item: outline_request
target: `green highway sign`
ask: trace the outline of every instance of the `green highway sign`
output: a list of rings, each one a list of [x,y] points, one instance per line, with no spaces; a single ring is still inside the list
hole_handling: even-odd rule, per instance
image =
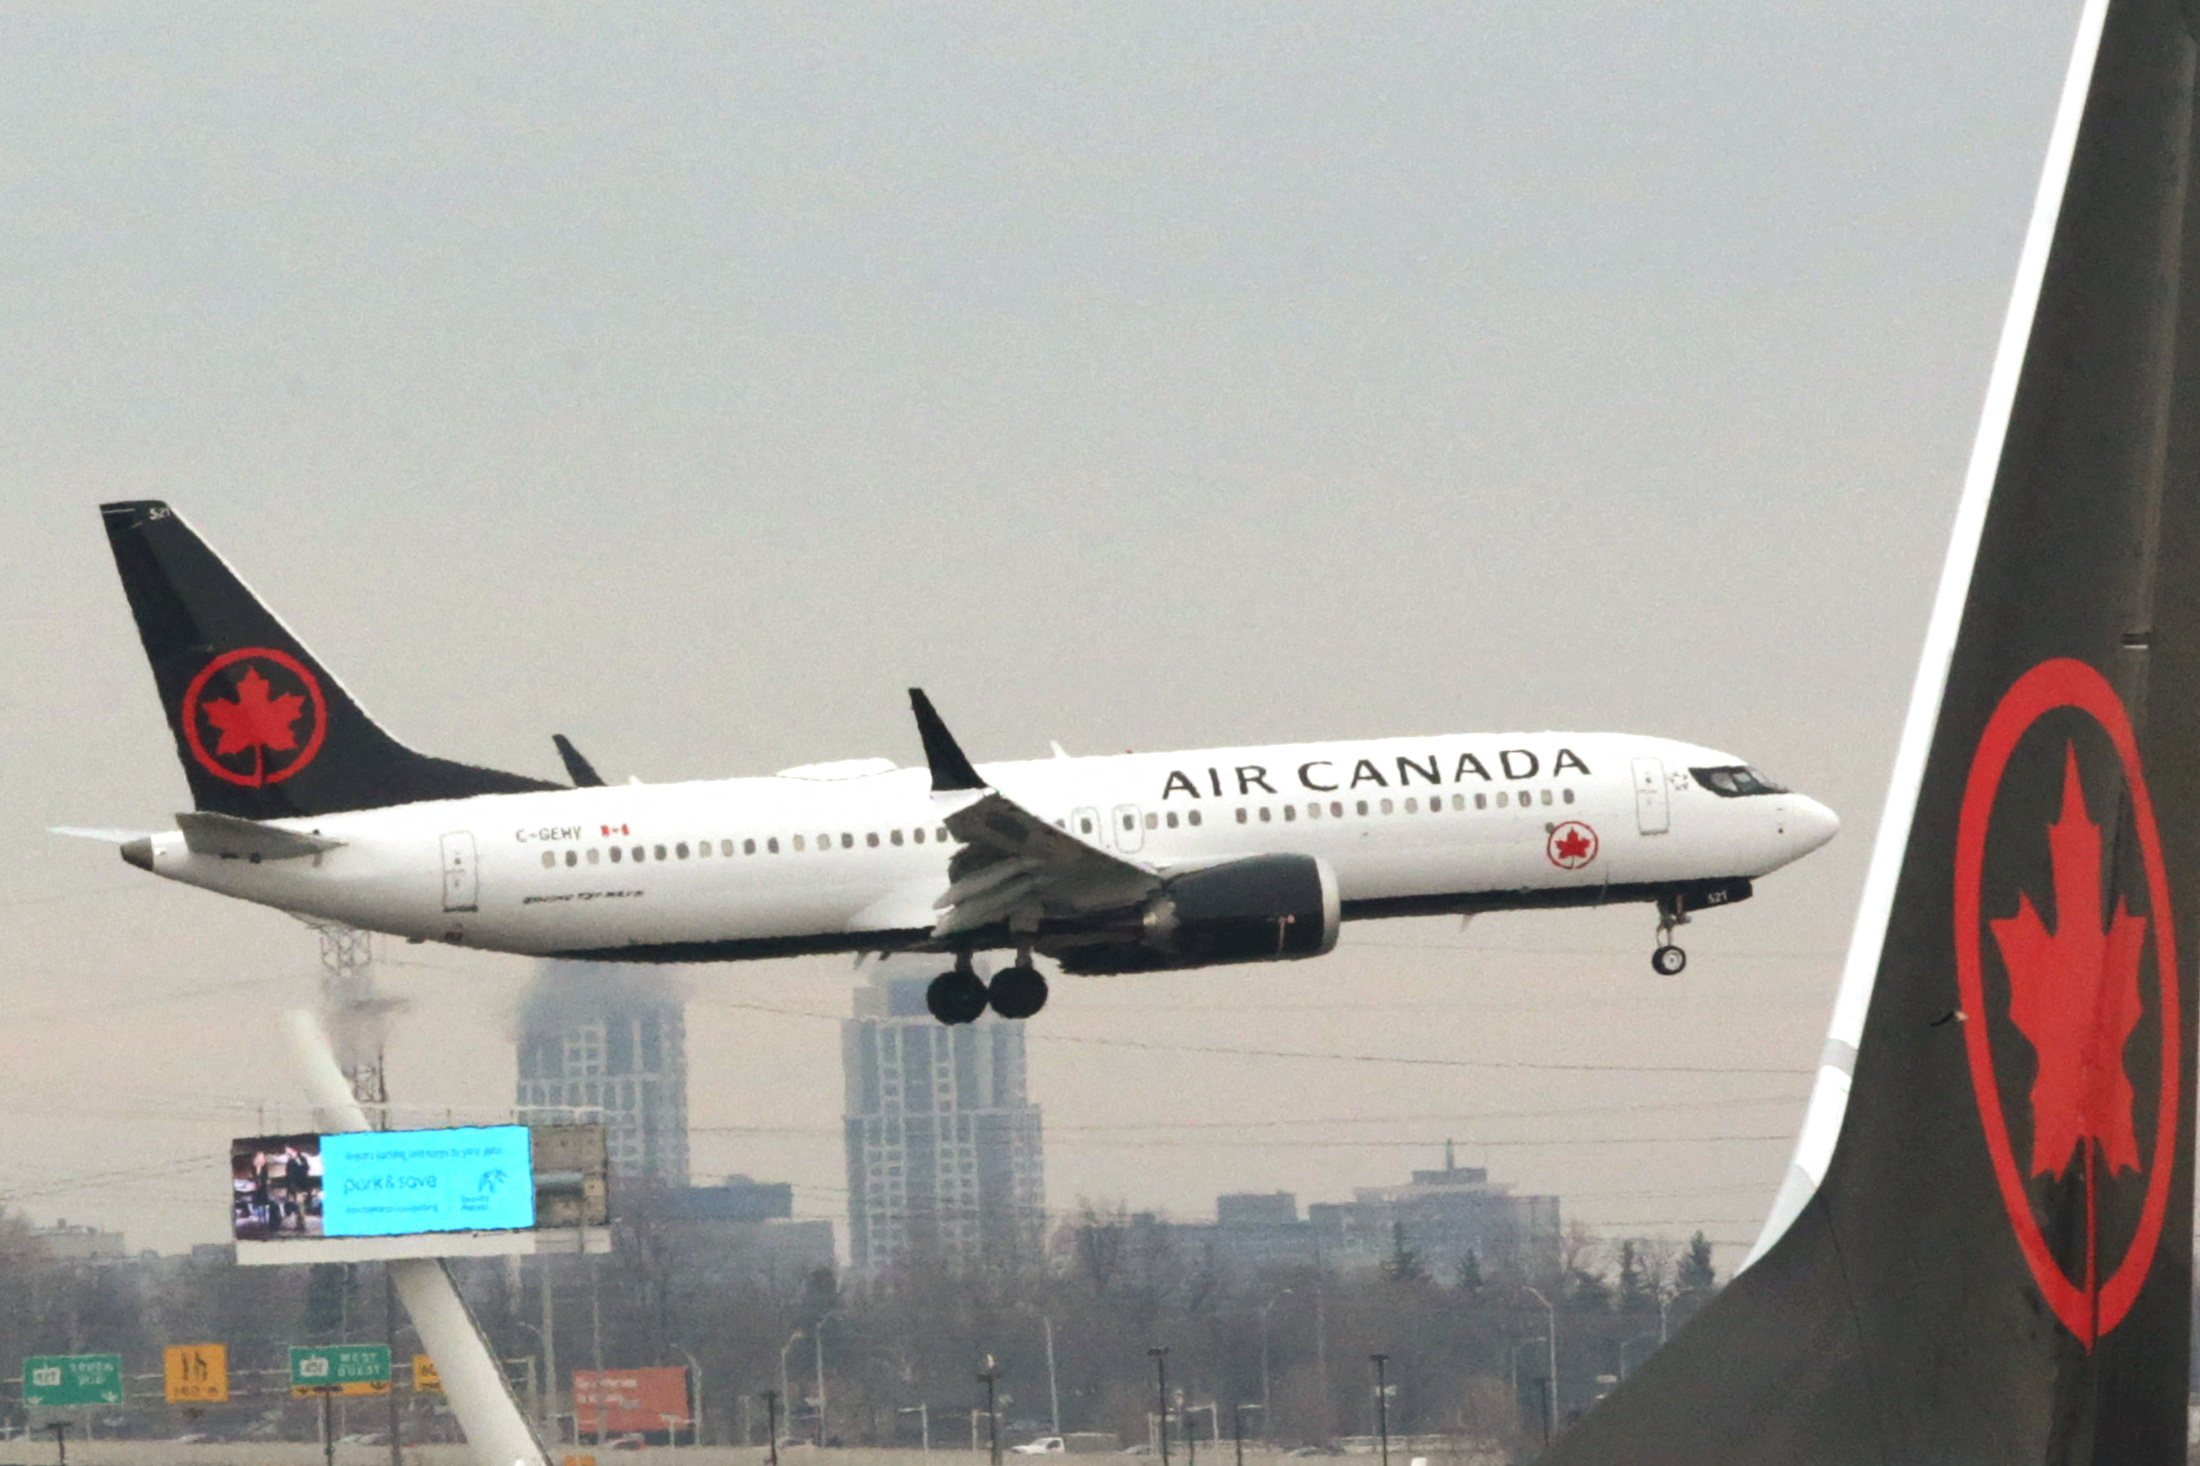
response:
[[[347,1386],[374,1385],[387,1386],[391,1377],[391,1355],[387,1344],[338,1344],[322,1346],[295,1346],[290,1349],[290,1384],[294,1391],[338,1390]]]
[[[56,1407],[121,1404],[123,1399],[122,1362],[118,1353],[69,1356],[32,1356],[25,1359],[23,1369],[23,1403],[30,1407]]]

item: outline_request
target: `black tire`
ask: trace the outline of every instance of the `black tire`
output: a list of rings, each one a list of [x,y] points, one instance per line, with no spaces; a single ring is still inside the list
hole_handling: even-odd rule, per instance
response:
[[[1003,1018],[1014,1020],[1028,1019],[1042,1010],[1048,1000],[1049,990],[1045,977],[1033,966],[1012,966],[995,975],[990,983],[989,1000],[993,1011]]]
[[[1668,944],[1659,946],[1654,950],[1651,960],[1654,970],[1664,976],[1675,976],[1682,972],[1687,964],[1687,954],[1680,947]]]
[[[973,1022],[985,1011],[988,999],[986,986],[974,973],[958,970],[941,974],[929,984],[926,994],[927,1008],[935,1019],[944,1025],[957,1026]]]

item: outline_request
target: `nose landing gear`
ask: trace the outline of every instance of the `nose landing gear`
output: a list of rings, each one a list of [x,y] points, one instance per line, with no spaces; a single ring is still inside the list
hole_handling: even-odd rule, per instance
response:
[[[1687,924],[1689,920],[1685,897],[1678,893],[1671,893],[1658,898],[1659,923],[1657,930],[1657,944],[1651,956],[1651,964],[1656,972],[1664,976],[1676,976],[1686,968],[1687,953],[1672,940],[1674,927]]]

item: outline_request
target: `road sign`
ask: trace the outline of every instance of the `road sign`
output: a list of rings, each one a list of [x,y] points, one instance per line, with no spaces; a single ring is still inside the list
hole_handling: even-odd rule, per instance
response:
[[[217,1343],[169,1346],[164,1355],[165,1398],[170,1403],[189,1404],[226,1403],[229,1399],[226,1345]]]
[[[411,1388],[416,1393],[442,1393],[442,1387],[432,1359],[427,1354],[415,1354],[413,1358]]]
[[[23,1370],[23,1404],[32,1407],[56,1407],[123,1403],[121,1356],[115,1353],[71,1356],[33,1356],[25,1358]]]
[[[290,1382],[293,1395],[341,1394],[346,1395],[376,1395],[389,1393],[391,1370],[390,1348],[383,1344],[340,1344],[321,1346],[293,1346],[290,1351]]]

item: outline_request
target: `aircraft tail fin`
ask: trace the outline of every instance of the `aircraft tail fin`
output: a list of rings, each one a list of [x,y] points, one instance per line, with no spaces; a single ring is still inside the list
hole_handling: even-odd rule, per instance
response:
[[[560,787],[539,780],[423,755],[395,740],[366,714],[339,683],[172,508],[155,500],[102,505],[105,528],[197,810],[246,819],[304,816],[430,800]]]
[[[1545,1458],[1558,1466],[1844,1461],[2159,1466],[2185,1461],[2193,1206],[2194,950],[2200,927],[2200,384],[2200,136],[2195,127],[2196,44],[2182,0],[2087,0],[1821,1069],[1792,1172],[1755,1262]]]

